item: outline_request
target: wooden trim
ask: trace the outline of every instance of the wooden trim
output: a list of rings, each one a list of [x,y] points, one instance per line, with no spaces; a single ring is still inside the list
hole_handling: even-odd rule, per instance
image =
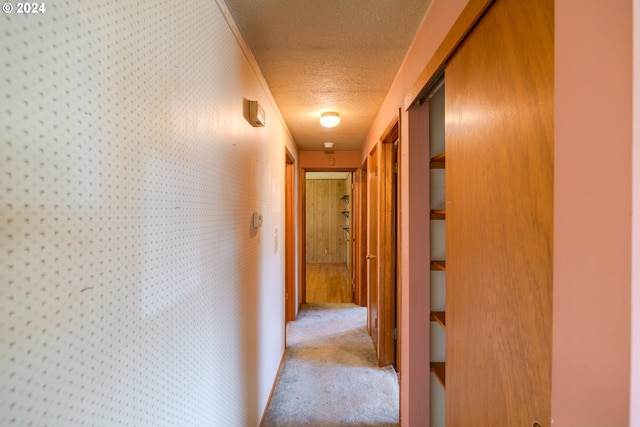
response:
[[[296,316],[295,253],[295,160],[287,148],[285,146],[285,248],[285,321],[290,321],[295,320]]]
[[[356,304],[360,304],[359,295],[357,292],[358,266],[358,253],[356,236],[358,236],[358,223],[359,219],[357,213],[358,211],[359,195],[358,175],[360,170],[356,170],[351,175],[352,201],[352,209],[351,222],[352,232],[350,235],[350,273],[350,281],[352,292],[352,302]]]
[[[299,263],[299,276],[298,291],[299,299],[298,301],[299,307],[306,302],[306,170],[301,167],[299,174],[299,206],[300,216],[299,221],[300,225],[299,232],[299,252],[300,256]]]
[[[378,308],[379,296],[379,268],[378,264],[379,236],[379,155],[380,151],[378,149],[379,143],[375,143],[368,155],[367,166],[367,207],[367,239],[366,243],[367,285],[368,322],[369,332],[372,337],[378,360],[380,362],[379,345],[379,337],[378,333],[379,327]]]
[[[402,119],[402,110],[398,107],[398,122],[397,124],[398,134],[397,138],[398,142],[396,155],[397,167],[396,173],[397,179],[396,187],[397,195],[397,206],[396,235],[397,239],[396,244],[396,366],[396,372],[401,373],[402,349],[402,257],[402,208],[401,167],[402,143],[401,139]]]
[[[302,169],[304,173],[309,172],[354,172],[358,170],[357,168],[333,168],[329,169],[325,168],[309,167],[303,167]]]
[[[385,129],[379,141],[384,144],[394,143],[398,140],[399,134],[399,120],[397,116],[396,116]]]
[[[308,262],[305,264],[314,265],[339,265],[346,264],[346,262]]]
[[[358,242],[358,250],[357,273],[356,281],[358,289],[359,301],[360,306],[368,307],[367,294],[368,296],[367,281],[368,265],[366,261],[367,249],[367,226],[368,222],[367,199],[368,195],[367,180],[367,161],[365,160],[361,166],[358,175],[358,183],[359,193],[358,197],[359,215],[353,215],[358,217],[359,221],[357,229],[359,234],[355,236]]]
[[[424,96],[424,92],[432,78],[441,70],[445,63],[492,2],[494,0],[470,0],[439,46],[434,54],[429,61],[404,99],[404,108],[407,110]]]

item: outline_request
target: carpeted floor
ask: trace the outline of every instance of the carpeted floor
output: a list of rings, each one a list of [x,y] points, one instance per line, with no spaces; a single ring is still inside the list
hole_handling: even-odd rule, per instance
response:
[[[398,425],[399,407],[399,390],[396,372],[391,366],[382,368],[377,367],[375,351],[372,340],[366,329],[366,309],[353,304],[327,304],[313,303],[302,306],[297,320],[287,325],[287,348],[270,404],[265,414],[262,427],[338,427],[347,426],[394,427]]]

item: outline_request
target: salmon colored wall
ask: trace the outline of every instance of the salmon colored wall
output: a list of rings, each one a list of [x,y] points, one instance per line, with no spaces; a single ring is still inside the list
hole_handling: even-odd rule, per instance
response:
[[[340,170],[357,169],[361,164],[359,151],[303,151],[299,153],[299,164],[300,168],[309,170],[314,169],[330,170],[331,169]]]
[[[552,406],[555,427],[617,427],[629,424],[631,285],[631,0],[564,0],[556,2],[556,144],[555,179],[554,303]],[[402,305],[401,420],[403,426],[428,425],[428,413],[424,409],[429,393],[429,382],[413,381],[414,376],[423,377],[424,360],[419,362],[420,345],[412,341],[419,316],[409,297],[415,286],[423,286],[420,267],[415,265],[416,249],[412,250],[410,236],[421,231],[421,223],[410,215],[421,208],[427,209],[424,199],[417,199],[409,183],[427,166],[409,158],[410,146],[424,142],[410,140],[407,112],[402,110],[400,156]],[[405,96],[468,1],[434,0],[372,127],[360,156],[364,159],[403,103]],[[424,310],[424,321],[428,322],[428,310]]]
[[[627,426],[629,421],[631,237],[632,47],[632,0],[564,0],[556,2],[555,31],[555,118],[554,319],[553,333],[552,410],[555,427],[575,427]]]

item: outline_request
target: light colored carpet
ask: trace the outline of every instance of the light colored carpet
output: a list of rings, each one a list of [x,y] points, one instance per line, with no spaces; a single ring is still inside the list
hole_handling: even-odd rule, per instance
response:
[[[398,425],[399,407],[399,387],[396,373],[392,366],[378,368],[373,343],[366,329],[366,309],[353,304],[330,304],[312,303],[302,306],[297,320],[287,325],[287,347],[271,400],[264,417],[263,427],[336,427],[347,426],[394,427]]]

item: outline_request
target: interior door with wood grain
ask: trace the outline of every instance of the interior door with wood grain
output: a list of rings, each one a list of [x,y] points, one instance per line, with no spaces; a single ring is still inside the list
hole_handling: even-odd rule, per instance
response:
[[[445,68],[446,200],[447,269],[446,420],[449,427],[541,426],[550,427],[552,295],[554,85],[553,80],[554,4],[552,0],[495,0],[447,63]]]
[[[397,159],[398,121],[396,120],[387,133],[381,137],[379,171],[379,206],[378,219],[379,223],[378,268],[379,295],[378,302],[378,325],[379,329],[378,362],[380,366],[396,365],[396,324],[397,316],[396,311],[397,273],[396,269],[397,253],[397,242],[396,227],[398,214],[397,209]]]

